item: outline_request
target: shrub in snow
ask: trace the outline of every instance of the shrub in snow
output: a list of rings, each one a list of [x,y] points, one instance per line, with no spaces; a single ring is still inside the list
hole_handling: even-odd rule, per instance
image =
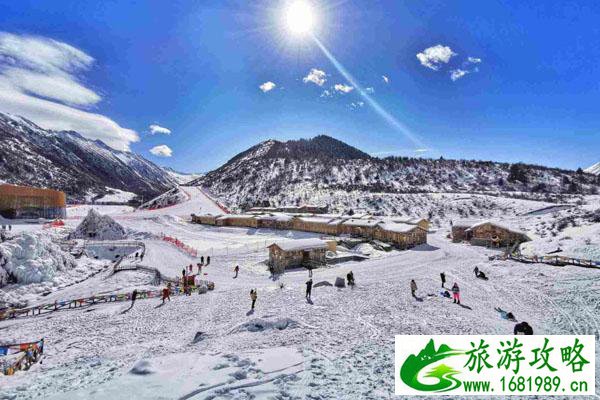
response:
[[[71,233],[70,238],[104,240],[119,240],[125,238],[126,232],[124,228],[109,216],[100,214],[92,208],[73,233]]]
[[[39,283],[45,281],[52,280],[58,271],[62,271],[74,268],[76,267],[75,259],[69,254],[62,251],[59,246],[53,243],[48,237],[38,233],[22,233],[11,240],[0,244],[0,286],[6,285],[10,276],[18,284]]]

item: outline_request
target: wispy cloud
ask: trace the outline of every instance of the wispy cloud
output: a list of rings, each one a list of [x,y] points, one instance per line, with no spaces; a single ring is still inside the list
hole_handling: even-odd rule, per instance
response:
[[[365,92],[371,94],[375,93],[375,89],[372,87],[367,87],[366,89],[365,87]]]
[[[482,62],[482,60],[481,58],[469,57],[468,58],[468,62],[473,64],[477,64]]]
[[[172,150],[166,145],[159,145],[154,147],[149,150],[151,154],[152,154],[159,157],[171,157],[172,155]]]
[[[387,75],[382,75],[382,78],[385,83],[388,84],[390,81],[389,77],[385,76]]]
[[[140,136],[134,131],[120,126],[116,122],[105,116],[86,110],[103,100],[100,95],[83,84],[83,74],[92,67],[95,61],[93,57],[70,45],[49,38],[0,32],[0,110],[25,117],[45,128],[56,130],[74,130],[91,139],[100,139],[112,147],[128,151],[130,143],[138,141]]]
[[[450,61],[451,57],[457,55],[447,46],[437,45],[428,48],[417,54],[416,56],[422,65],[433,70],[438,70],[442,64],[446,64]]]
[[[350,91],[354,90],[354,87],[348,85],[342,84],[335,84],[334,87],[335,90],[342,93],[346,94],[352,92]]]
[[[469,71],[460,69],[455,69],[450,72],[450,77],[452,81],[455,81],[461,78],[470,73]]]
[[[154,135],[155,134],[160,134],[169,135],[173,132],[169,129],[156,124],[153,124],[149,126],[150,133]]]
[[[333,95],[333,93],[328,89],[324,89],[320,96],[320,97],[325,98],[334,96]]]
[[[310,82],[315,84],[319,86],[323,86],[323,85],[326,81],[326,74],[324,71],[314,68],[312,68],[309,72],[307,76],[303,78],[303,82],[305,83],[309,83]]]
[[[421,148],[419,149],[415,149],[415,153],[424,153],[429,151],[430,150],[425,148]]]
[[[350,103],[350,107],[353,109],[356,109],[364,107],[365,103],[361,101],[356,101],[358,102],[354,102]]]
[[[276,87],[276,84],[270,81],[267,81],[259,86],[259,89],[264,93],[266,93],[272,90]]]

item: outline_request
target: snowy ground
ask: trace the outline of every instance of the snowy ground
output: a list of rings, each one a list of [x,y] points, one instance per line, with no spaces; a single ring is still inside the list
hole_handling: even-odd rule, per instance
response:
[[[261,262],[268,257],[264,242],[310,236],[305,233],[234,228],[211,228],[187,223],[186,214],[219,208],[192,187],[191,201],[163,210],[113,212],[114,218],[126,227],[140,232],[163,233],[174,236],[212,255],[211,265],[203,268],[206,277],[216,283],[216,289],[208,294],[176,297],[162,307],[158,299],[138,301],[130,311],[128,303],[113,303],[26,319],[0,322],[0,335],[5,342],[21,342],[47,338],[44,362],[10,377],[0,376],[0,398],[35,399],[121,399],[139,398],[162,399],[247,399],[252,398],[299,399],[393,399],[394,334],[511,334],[514,324],[500,318],[494,307],[513,312],[518,320],[527,320],[537,333],[560,334],[574,333],[599,335],[600,327],[600,270],[487,260],[497,251],[450,242],[446,237],[448,229],[444,227],[429,235],[429,245],[360,262],[353,262],[315,271],[313,281],[332,281],[353,269],[357,284],[356,288],[315,287],[311,303],[304,298],[304,283],[308,277],[304,270],[291,270],[273,281]],[[531,249],[541,250],[546,242],[571,234],[571,241],[586,245],[587,235],[597,235],[598,224],[586,224],[585,213],[595,208],[592,204],[571,212],[567,209],[529,215],[506,215],[508,221],[536,236]],[[52,292],[40,301],[87,296],[92,293],[125,292],[150,286],[150,275],[136,270],[111,275],[107,270],[80,284]],[[164,241],[147,239],[144,265],[156,267],[169,276],[179,275],[183,265],[197,262]],[[462,291],[463,307],[440,296],[439,272],[446,272],[448,283],[458,282]],[[551,224],[575,213],[577,226],[558,231]],[[524,214],[547,207],[546,203],[518,204],[519,212]],[[249,289],[258,288],[257,309],[250,313]],[[472,270],[476,265],[490,277],[489,282],[474,278]],[[418,300],[410,297],[409,280],[416,279]],[[596,387],[600,390],[600,361],[597,355]],[[233,279],[233,265],[241,265],[240,277]],[[69,229],[79,221],[68,219]],[[567,251],[574,249],[563,239]]]

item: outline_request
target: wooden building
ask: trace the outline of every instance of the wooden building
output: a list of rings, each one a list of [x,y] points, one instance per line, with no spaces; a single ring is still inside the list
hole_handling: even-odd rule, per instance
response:
[[[427,230],[418,225],[414,225],[394,223],[383,223],[378,225],[374,228],[373,237],[374,239],[393,244],[402,249],[407,249],[418,245],[427,243]]]
[[[311,217],[299,216],[293,219],[292,229],[302,231],[319,233],[329,235],[337,235],[338,231],[338,224],[335,219],[318,217],[310,216]]]
[[[292,223],[293,217],[285,214],[268,214],[256,216],[256,220],[258,221],[258,227],[263,228],[287,230],[292,228]]]
[[[216,223],[217,226],[246,227],[249,228],[258,228],[258,221],[255,215],[243,214],[228,214],[217,218]]]
[[[223,215],[214,215],[210,214],[198,215],[193,214],[191,215],[192,219],[192,222],[195,223],[214,226],[217,225],[217,218],[221,217]]]
[[[0,184],[0,215],[5,218],[12,219],[25,219],[34,218],[61,219],[66,217],[66,194],[56,190],[7,184]]]
[[[454,242],[468,241],[473,245],[499,247],[510,246],[519,243],[526,242],[531,240],[524,232],[494,221],[480,221],[472,223],[462,221],[452,226],[452,238]]]
[[[352,218],[347,220],[346,220],[338,225],[338,234],[340,235],[344,234],[358,237],[369,238],[373,238],[374,234],[375,227],[382,223],[382,221],[377,219],[362,219]]]
[[[306,266],[307,267],[313,267],[325,264],[326,260],[326,253],[329,248],[328,242],[320,239],[300,239],[298,240],[276,242],[268,246],[269,252],[269,265],[273,268],[275,272],[279,273],[283,272],[286,268]]]

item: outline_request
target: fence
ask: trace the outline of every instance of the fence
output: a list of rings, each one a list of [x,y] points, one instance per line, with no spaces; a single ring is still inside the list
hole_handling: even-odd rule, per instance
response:
[[[571,265],[589,268],[600,268],[600,261],[598,261],[561,256],[526,256],[518,254],[509,254],[508,258],[515,261],[526,263],[542,263],[559,266]]]
[[[78,309],[98,304],[106,304],[116,302],[131,301],[132,292],[127,293],[105,295],[95,295],[90,297],[70,300],[60,301],[26,308],[14,309],[0,310],[0,321],[3,320],[30,317],[61,311]],[[162,294],[162,290],[148,290],[146,291],[138,291],[136,299],[142,299],[159,298]],[[175,296],[185,294],[184,289],[181,285],[176,285],[170,289],[170,294]],[[214,282],[206,281],[200,281],[205,283],[209,290],[214,290]],[[195,286],[188,288],[193,292],[198,290],[198,287]]]
[[[185,253],[190,256],[196,258],[198,253],[197,250],[187,245],[178,239],[170,236],[162,236],[162,240],[170,243],[177,247],[177,248]]]
[[[39,361],[44,350],[44,340],[43,338],[36,342],[23,343],[7,345],[0,345],[0,356],[6,356],[12,354],[17,354],[22,353],[13,361],[3,362],[2,358],[0,358],[0,364],[2,364],[2,372],[6,375],[12,375],[19,370],[28,370],[30,366]]]

